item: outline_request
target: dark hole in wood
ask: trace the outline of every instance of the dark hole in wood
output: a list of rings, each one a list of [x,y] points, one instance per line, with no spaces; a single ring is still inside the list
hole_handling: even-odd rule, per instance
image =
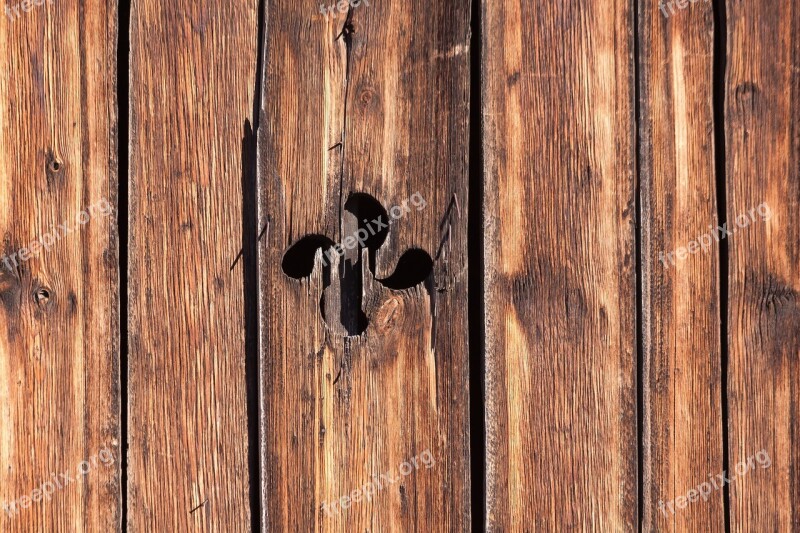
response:
[[[388,235],[388,213],[376,198],[366,193],[352,193],[345,202],[344,209],[354,216],[356,223],[356,237],[359,243],[354,261],[346,260],[340,264],[341,288],[341,302],[340,315],[341,323],[351,336],[363,333],[369,325],[369,321],[362,308],[363,293],[362,262],[361,250],[365,247],[368,251],[369,268],[374,276],[377,250],[383,245]]]
[[[317,250],[321,248],[324,250],[329,248],[334,244],[330,239],[322,235],[311,234],[304,237],[294,244],[289,249],[284,255],[282,262],[282,268],[285,274],[290,277],[296,279],[300,279],[311,275],[314,267],[314,258]]]
[[[423,250],[414,248],[409,250],[402,255],[394,272],[387,278],[378,281],[386,287],[393,290],[403,290],[411,288],[425,281],[430,275],[433,269],[433,261],[430,255]]]
[[[63,165],[57,158],[55,154],[51,150],[47,150],[46,155],[45,168],[45,172],[48,188],[52,187],[58,183],[58,178]]]
[[[351,337],[359,335],[365,331],[369,323],[368,319],[362,309],[363,287],[362,267],[360,259],[354,262],[347,260],[342,261],[339,265],[339,271],[341,282],[341,296],[340,317],[341,323]]]
[[[46,288],[38,288],[34,293],[34,301],[39,305],[46,305],[50,298],[50,291]]]

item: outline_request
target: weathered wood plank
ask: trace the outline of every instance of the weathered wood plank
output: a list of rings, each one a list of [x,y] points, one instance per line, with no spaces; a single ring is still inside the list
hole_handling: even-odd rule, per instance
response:
[[[709,481],[709,474],[723,472],[722,393],[721,383],[719,231],[711,230],[717,226],[714,105],[714,20],[711,2],[697,3],[684,10],[648,1],[639,1],[641,170],[643,386],[643,530],[715,531],[724,530],[725,516],[722,490],[713,490],[712,484],[702,485],[704,496],[686,500],[687,492]]]
[[[128,525],[132,531],[245,531],[250,529],[243,276],[241,262],[230,268],[242,245],[244,132],[246,120],[251,122],[257,47],[257,2],[142,1],[134,2],[131,15],[130,84],[129,419]]]
[[[260,227],[270,226],[259,248],[262,350],[264,523],[268,530],[386,530],[465,531],[470,529],[468,340],[467,321],[467,223],[469,87],[469,5],[463,2],[355,2],[347,14],[323,15],[296,1],[275,0],[268,3],[264,85],[259,140]],[[337,242],[353,246],[329,260],[321,254]],[[347,239],[361,228],[370,234],[361,245]],[[391,217],[394,206],[400,206],[386,236],[377,229]]]
[[[582,529],[634,530],[636,523],[637,482],[636,385],[634,141],[632,5],[624,1],[506,3],[483,1],[483,94],[485,201],[487,520],[490,531]]]
[[[745,0],[727,2],[728,36],[728,57],[725,102],[727,164],[727,216],[731,227],[742,214],[749,217],[752,209],[757,209],[754,223],[738,230],[729,238],[729,356],[730,474],[737,476],[730,486],[731,531],[779,531],[800,530],[800,396],[800,227],[799,223],[800,207],[800,6],[795,2],[767,2]],[[768,461],[748,461],[755,466],[742,476],[736,466],[761,451],[766,451],[772,465],[764,469]]]
[[[7,4],[0,19],[0,230],[3,255],[0,270],[0,434],[0,531],[116,531],[120,522],[119,286],[116,205],[117,197],[116,102],[115,87],[117,2],[83,1]]]

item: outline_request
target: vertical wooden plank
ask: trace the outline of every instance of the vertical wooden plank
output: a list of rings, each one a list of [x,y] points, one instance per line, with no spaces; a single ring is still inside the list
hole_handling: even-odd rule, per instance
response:
[[[117,2],[93,1],[8,3],[0,17],[0,228],[3,256],[0,260],[0,503],[0,531],[116,531],[120,524],[119,333],[119,290],[116,206],[117,184],[115,71]]]
[[[797,217],[800,213],[800,6],[795,2],[765,2],[745,0],[727,3],[728,33],[728,57],[725,107],[727,163],[728,220],[732,226],[742,215],[749,217],[752,209],[757,209],[754,223],[731,236],[729,252],[729,349],[730,475],[737,475],[730,487],[731,531],[787,531],[800,529],[800,402],[800,228]],[[771,461],[754,462],[750,458],[763,449]],[[745,475],[737,472],[739,462],[755,464]]]
[[[489,531],[578,528],[585,529],[634,530],[636,523],[637,481],[636,384],[634,143],[632,5],[628,1],[505,2],[484,0],[482,38],[485,204],[487,519]]]
[[[723,491],[708,486],[703,498],[686,504],[686,493],[724,470],[723,453],[720,325],[719,244],[716,197],[714,100],[714,20],[711,2],[693,4],[688,10],[648,1],[639,1],[641,174],[643,357],[643,530],[724,530]]]
[[[130,90],[129,412],[128,525],[132,531],[246,531],[250,526],[248,495],[248,445],[245,370],[245,341],[242,262],[231,268],[242,242],[245,120],[251,122],[257,50],[257,2],[209,2],[135,0],[131,11]]]
[[[264,523],[268,530],[401,530],[465,531],[470,529],[467,291],[467,222],[469,86],[469,4],[464,2],[356,2],[326,16],[298,2],[269,1],[259,151],[260,227],[270,226],[259,248],[262,352]],[[338,242],[350,247],[341,255],[322,256]],[[361,228],[371,233],[362,246],[350,240]]]

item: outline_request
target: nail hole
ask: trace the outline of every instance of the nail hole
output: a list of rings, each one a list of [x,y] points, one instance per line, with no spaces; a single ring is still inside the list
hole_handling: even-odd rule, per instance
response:
[[[62,168],[63,164],[56,156],[52,150],[47,150],[46,154],[45,169],[48,186],[52,186],[57,183],[57,176]]]

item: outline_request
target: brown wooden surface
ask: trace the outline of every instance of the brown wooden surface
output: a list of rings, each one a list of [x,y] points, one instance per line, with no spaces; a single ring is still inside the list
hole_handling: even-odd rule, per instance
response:
[[[36,252],[30,260],[0,265],[0,506],[17,501],[17,514],[0,509],[0,531],[115,531],[120,525],[119,289],[116,209],[108,216],[97,213],[88,220],[79,213],[105,199],[112,209],[117,197],[116,97],[114,83],[117,21],[116,2],[78,2],[66,0],[17,10],[17,17],[0,16],[0,230],[3,257],[18,253],[22,247]],[[33,492],[55,476],[62,488],[52,487],[49,499],[22,503],[21,497],[42,498]],[[29,244],[56,230],[58,238],[45,237],[47,247],[32,248]],[[96,460],[102,450],[108,462]]]
[[[271,531],[318,530],[467,531],[470,526],[467,311],[467,228],[469,64],[469,6],[461,2],[369,2],[327,21],[310,5],[286,1],[269,1],[259,153],[260,227],[271,223],[259,249],[262,349],[264,524]],[[335,263],[325,295],[325,321],[319,309],[325,274],[320,254],[311,274],[292,279],[281,270],[285,253],[304,236],[318,233],[337,243],[355,230],[356,219],[344,208],[353,192],[371,194],[387,209],[420,192],[428,207],[413,209],[390,226],[388,238],[377,253],[375,274],[353,249],[341,261],[349,274],[342,280]],[[434,275],[406,290],[391,290],[377,281],[392,274],[402,254],[416,246],[435,258]],[[352,493],[382,473],[397,476],[400,464],[428,450],[436,464],[420,468],[366,500],[326,511],[322,505]],[[363,310],[370,324],[362,334],[346,336],[358,306],[356,282],[363,267]]]
[[[490,531],[583,529],[628,530],[635,529],[637,493],[635,253],[633,58],[632,5],[622,1],[508,3],[483,1],[483,92],[485,207],[487,522]]]
[[[252,121],[257,41],[257,2],[136,1],[132,4],[130,42],[129,395],[128,525],[131,531],[247,531],[250,527],[243,278],[241,263],[230,269],[242,245],[243,190],[242,166],[245,120]]]
[[[714,84],[714,30],[712,3],[698,3],[688,12],[661,10],[655,2],[639,2],[640,84],[642,272],[643,412],[643,522],[645,530],[720,531],[724,529],[723,491],[713,491],[706,500],[680,509],[675,499],[724,470],[723,455],[720,325],[720,245],[712,234],[703,239],[704,248],[692,254],[677,251],[718,225],[715,159]]]
[[[766,2],[749,0],[727,3],[728,33],[728,65],[725,89],[727,212],[730,221],[765,202],[773,215],[736,232],[730,239],[729,292],[729,359],[730,467],[733,474],[738,463],[765,449],[772,466],[748,471],[731,484],[730,531],[800,531],[800,359],[800,140],[800,6],[795,2]]]
[[[318,5],[286,0],[129,2],[7,0],[0,14],[0,529],[10,531],[508,531],[800,531],[800,272],[800,9],[791,0],[543,2],[365,0],[323,16]],[[339,256],[329,251],[404,201],[407,206],[382,234]],[[692,501],[690,492],[721,476],[731,481]],[[44,500],[35,491],[54,478],[71,481]],[[56,228],[52,245],[31,246]],[[713,236],[705,249],[691,249],[702,236]],[[96,209],[83,224],[76,218],[91,206]],[[719,240],[721,222],[734,234]]]

